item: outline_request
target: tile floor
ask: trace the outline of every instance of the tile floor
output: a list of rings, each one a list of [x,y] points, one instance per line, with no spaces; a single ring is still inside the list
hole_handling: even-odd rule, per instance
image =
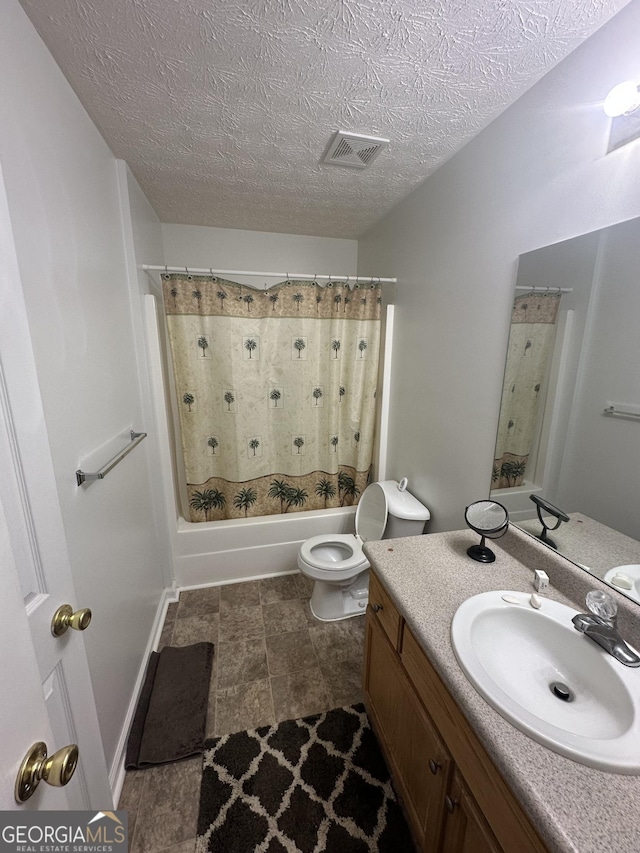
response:
[[[274,723],[362,701],[361,680],[365,616],[328,624],[315,620],[308,608],[312,582],[300,574],[296,574],[181,593],[180,600],[169,607],[159,644],[179,646],[201,641],[214,642],[215,648],[206,733],[210,737]],[[202,759],[198,757],[173,764],[127,772],[118,807],[129,811],[129,834],[131,853],[190,853],[194,852]]]

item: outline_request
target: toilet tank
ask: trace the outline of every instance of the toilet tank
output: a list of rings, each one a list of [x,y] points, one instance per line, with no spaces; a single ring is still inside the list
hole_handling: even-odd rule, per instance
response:
[[[383,539],[398,538],[420,535],[423,533],[425,523],[430,517],[430,510],[405,489],[407,484],[406,478],[398,482],[394,480],[380,481],[379,486],[384,490],[387,502],[388,513],[387,522],[384,533]]]

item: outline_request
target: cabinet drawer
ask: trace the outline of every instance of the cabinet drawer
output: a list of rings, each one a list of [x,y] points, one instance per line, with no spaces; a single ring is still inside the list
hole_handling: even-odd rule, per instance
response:
[[[369,586],[369,606],[375,613],[387,636],[395,649],[399,648],[401,618],[399,612],[375,575],[370,571]]]

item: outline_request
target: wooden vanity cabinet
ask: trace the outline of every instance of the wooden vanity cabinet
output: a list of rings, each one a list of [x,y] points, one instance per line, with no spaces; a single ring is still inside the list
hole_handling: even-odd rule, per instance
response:
[[[388,763],[396,789],[419,850],[423,853],[540,853],[547,850],[471,729],[376,576],[371,571],[365,640],[364,691],[367,710]]]
[[[436,851],[445,807],[445,799],[450,779],[452,763],[448,752],[423,708],[402,668],[398,664],[396,654],[376,617],[367,620],[365,648],[365,694],[368,710],[387,759],[393,779],[415,837],[422,850]]]
[[[498,842],[465,783],[457,767],[455,767],[450,788],[445,800],[446,808],[446,819],[442,835],[442,846],[438,848],[444,853],[502,853],[503,849]],[[434,847],[430,850],[439,849]]]

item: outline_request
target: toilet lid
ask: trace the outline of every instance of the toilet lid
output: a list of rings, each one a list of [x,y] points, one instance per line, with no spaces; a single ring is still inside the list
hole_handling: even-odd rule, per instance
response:
[[[384,489],[377,483],[372,483],[365,490],[357,506],[355,521],[356,533],[363,542],[381,540],[387,524],[388,508],[387,499]]]

